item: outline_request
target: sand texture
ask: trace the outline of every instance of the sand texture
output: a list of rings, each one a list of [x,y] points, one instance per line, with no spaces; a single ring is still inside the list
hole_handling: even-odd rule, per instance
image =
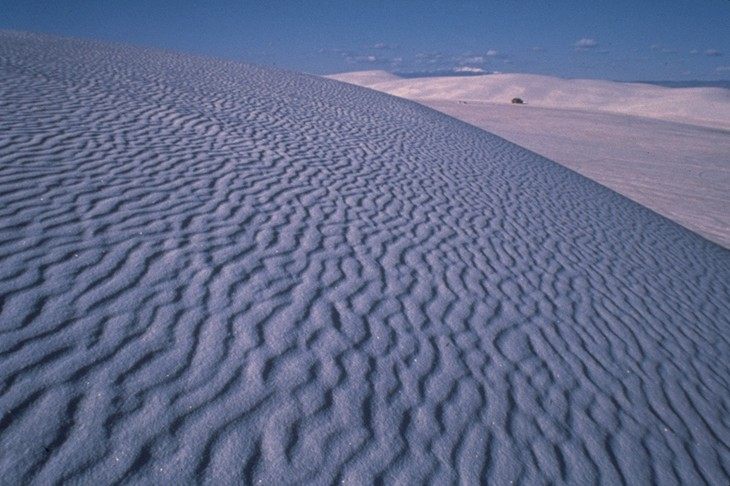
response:
[[[730,477],[730,252],[581,175],[505,140],[420,105],[366,89],[315,77],[183,55],[4,31],[0,36],[0,479],[3,484],[106,483],[165,484],[418,483],[727,484]]]
[[[598,80],[574,80],[522,74],[402,79],[379,70],[332,75],[336,79],[405,97],[488,131],[561,164],[618,192],[726,248],[730,248],[730,90],[718,88],[671,88],[635,83],[622,83]],[[510,101],[516,95],[523,96],[527,104],[514,106]]]
[[[730,249],[730,131],[668,121],[610,113],[485,103],[423,100],[423,104],[477,126],[542,155],[602,184],[717,243]]]

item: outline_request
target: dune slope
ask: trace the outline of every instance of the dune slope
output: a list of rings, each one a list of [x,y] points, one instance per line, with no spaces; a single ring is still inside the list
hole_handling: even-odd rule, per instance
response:
[[[725,247],[730,249],[730,90],[698,88],[680,90],[635,83],[622,83],[594,80],[571,80],[523,74],[399,79],[380,70],[339,74],[332,78],[402,96],[493,133],[542,155],[602,184]],[[525,97],[528,105],[512,105],[508,102],[517,94]],[[692,123],[668,121],[675,118],[688,120]]]
[[[0,361],[0,477],[12,483],[70,481],[93,483],[120,481],[168,484],[208,480],[218,483],[365,482],[564,482],[576,484],[638,482],[726,484],[730,476],[730,352],[730,253],[592,181],[508,142],[419,105],[360,88],[313,77],[181,55],[17,33],[0,33]]]
[[[449,101],[425,100],[423,104],[495,134],[557,162],[616,191],[726,248],[730,248],[730,132],[700,126],[619,114],[484,103],[462,103]]]

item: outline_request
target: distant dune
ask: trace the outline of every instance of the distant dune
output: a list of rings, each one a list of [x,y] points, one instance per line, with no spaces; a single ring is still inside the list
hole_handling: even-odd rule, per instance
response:
[[[234,63],[120,46],[8,32],[0,34],[0,481],[11,484],[302,484],[479,484],[706,484],[727,484],[730,479],[730,253],[636,203],[530,151],[421,105],[332,80]]]
[[[403,96],[489,131],[558,162],[626,196],[730,249],[730,130],[723,128],[730,124],[730,89],[674,89],[635,84],[588,80],[569,80],[528,75],[491,75],[474,78],[455,77],[393,80],[393,75],[379,71],[341,74],[333,78]],[[521,96],[528,104],[518,106],[510,105],[510,99]]]
[[[393,75],[383,71],[363,71],[330,75],[329,78],[367,87],[409,99],[485,102],[508,104],[513,97],[522,97],[529,105],[537,107],[611,112],[687,123],[730,130],[730,90],[716,87],[684,88],[673,88],[648,84],[582,79],[565,79],[547,76],[527,74],[492,74],[480,76],[452,76],[402,79],[393,79]]]

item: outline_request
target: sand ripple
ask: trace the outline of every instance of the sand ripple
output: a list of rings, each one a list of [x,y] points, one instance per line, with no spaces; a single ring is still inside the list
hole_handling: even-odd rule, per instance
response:
[[[328,80],[201,58],[7,32],[0,39],[0,482],[49,484],[61,480],[94,484],[118,481],[175,484],[209,480],[216,483],[455,482],[728,484],[730,473],[730,253],[607,189],[515,145],[410,102]]]

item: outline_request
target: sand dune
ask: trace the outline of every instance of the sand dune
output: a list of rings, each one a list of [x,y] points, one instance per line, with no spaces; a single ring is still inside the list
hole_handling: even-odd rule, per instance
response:
[[[7,32],[0,34],[0,362],[0,478],[9,483],[253,483],[479,483],[726,484],[730,478],[730,345],[730,253],[602,186],[507,141],[412,102],[325,79],[239,64],[131,48]]]
[[[565,80],[541,76],[519,75],[410,79],[391,82],[393,76],[374,71],[335,75],[334,78],[404,96],[496,134],[572,169],[679,223],[713,241],[730,249],[730,130],[712,127],[730,125],[730,89],[694,89],[681,90],[636,84],[586,80]],[[632,109],[641,99],[652,99],[662,110],[649,110],[648,104],[640,110]],[[510,105],[509,100],[519,92],[530,104],[520,106]],[[708,120],[699,120],[700,116],[707,113],[708,102],[716,116]],[[667,119],[685,119],[700,124],[681,123]],[[693,116],[674,116],[679,113],[689,113]],[[628,116],[617,107],[633,113]],[[462,95],[471,100],[458,99]]]
[[[673,88],[641,83],[631,83],[586,79],[566,79],[549,76],[526,74],[493,74],[481,76],[451,76],[403,79],[393,79],[394,75],[381,71],[363,71],[330,75],[329,78],[367,87],[409,99],[485,102],[508,104],[513,97],[521,97],[532,107],[553,108],[611,112],[693,124],[730,130],[730,90],[712,87],[690,88]]]

